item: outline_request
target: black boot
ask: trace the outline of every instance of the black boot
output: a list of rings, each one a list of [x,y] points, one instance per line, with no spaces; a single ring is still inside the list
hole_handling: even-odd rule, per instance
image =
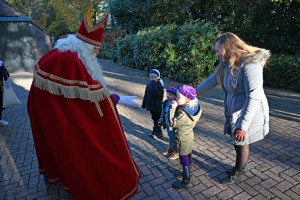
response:
[[[156,127],[153,127],[153,130],[150,134],[149,132],[149,137],[152,137],[155,133]]]
[[[243,175],[246,174],[248,172],[247,163],[241,170],[240,172],[242,176]],[[228,176],[229,175],[233,175],[235,173],[236,169],[234,166],[232,169],[226,172]]]
[[[183,177],[182,181],[178,181],[173,183],[172,186],[173,188],[178,189],[184,188],[188,187],[188,186],[190,183],[190,174],[191,166],[184,166],[183,169],[183,174],[182,172]]]
[[[183,176],[183,171],[174,171],[173,174],[176,178],[182,178]]]
[[[224,179],[222,181],[223,184],[228,184],[228,185],[232,184],[237,183],[239,182],[242,174],[242,171],[237,171],[236,168],[234,168],[232,174],[230,174]]]
[[[183,176],[183,171],[174,171],[173,174],[176,178],[182,178]],[[192,175],[189,176],[192,177]]]
[[[162,130],[160,127],[156,127],[154,134],[151,136],[155,139],[163,137]]]

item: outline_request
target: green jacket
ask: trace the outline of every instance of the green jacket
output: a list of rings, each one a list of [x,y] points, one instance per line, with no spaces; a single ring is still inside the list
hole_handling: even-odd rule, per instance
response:
[[[187,155],[191,153],[193,148],[194,135],[193,130],[197,122],[200,118],[201,117],[202,109],[200,103],[199,103],[192,108],[189,105],[177,106],[176,110],[175,108],[170,108],[169,113],[169,124],[173,129],[173,133],[172,150],[180,154],[181,155]]]

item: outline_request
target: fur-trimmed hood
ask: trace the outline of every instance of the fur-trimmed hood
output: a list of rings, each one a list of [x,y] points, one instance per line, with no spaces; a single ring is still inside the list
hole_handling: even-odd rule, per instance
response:
[[[271,52],[270,51],[265,49],[262,49],[259,51],[254,55],[250,56],[242,60],[243,65],[246,65],[251,63],[256,64],[261,64],[262,62],[262,67],[270,57],[271,56]]]
[[[262,49],[255,54],[251,56],[245,58],[240,61],[239,68],[244,66],[248,64],[260,64],[263,68],[265,64],[270,57],[271,56],[271,52],[270,51],[265,49]],[[219,62],[220,64],[226,68],[230,67],[220,59]]]

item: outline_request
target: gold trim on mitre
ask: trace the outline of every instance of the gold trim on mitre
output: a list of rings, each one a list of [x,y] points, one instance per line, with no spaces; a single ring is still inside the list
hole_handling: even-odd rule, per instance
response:
[[[101,46],[101,42],[96,41],[86,37],[77,32],[76,35],[76,36],[84,41],[86,41],[92,44],[97,46]]]
[[[84,17],[84,24],[86,29],[88,33],[92,32],[100,28],[105,28],[108,17],[108,13],[107,11],[104,17],[97,25],[93,26],[91,14],[93,6],[92,4],[88,9]]]

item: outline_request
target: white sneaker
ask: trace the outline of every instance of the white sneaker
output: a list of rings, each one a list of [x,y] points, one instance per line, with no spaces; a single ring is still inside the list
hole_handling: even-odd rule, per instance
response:
[[[9,125],[9,122],[8,122],[4,120],[0,120],[0,126],[5,126]]]

